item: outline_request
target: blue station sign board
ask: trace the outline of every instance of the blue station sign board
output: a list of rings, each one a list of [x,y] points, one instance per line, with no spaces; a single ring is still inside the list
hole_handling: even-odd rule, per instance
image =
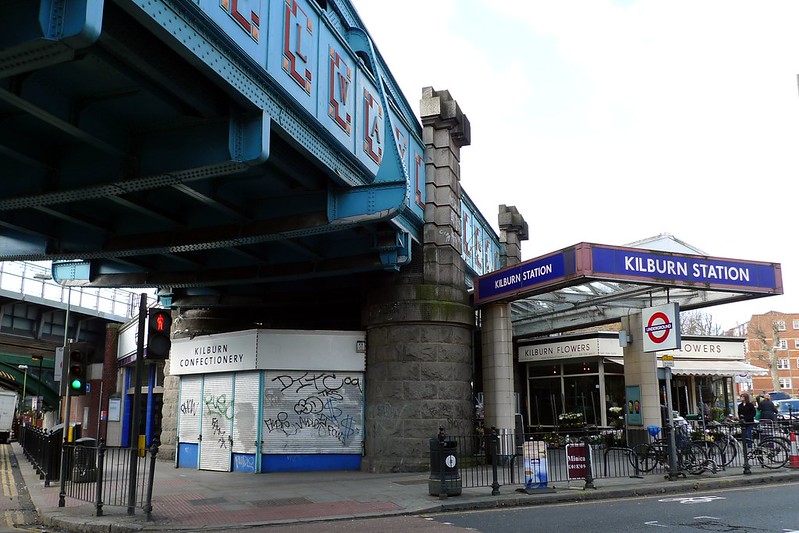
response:
[[[731,259],[585,243],[576,245],[481,276],[475,284],[475,304],[479,305],[494,301],[519,299],[533,294],[595,280],[602,280],[681,287],[699,287],[709,290],[724,290],[759,294],[782,294],[781,265],[774,263]]]

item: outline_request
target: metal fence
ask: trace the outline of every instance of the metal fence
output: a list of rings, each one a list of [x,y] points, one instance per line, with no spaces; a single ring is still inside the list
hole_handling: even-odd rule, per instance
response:
[[[6,261],[0,263],[0,289],[23,296],[39,298],[52,302],[54,307],[66,308],[68,306],[77,311],[99,316],[108,316],[120,322],[125,322],[137,314],[139,294],[128,289],[113,288],[65,287],[60,285],[51,278],[49,262]]]
[[[48,430],[22,424],[18,429],[17,439],[23,450],[25,456],[31,464],[33,468],[45,482],[45,486],[49,486],[51,481],[59,480],[63,437],[63,428],[56,430]]]
[[[101,516],[105,505],[128,507],[128,513],[133,515],[133,508],[138,507],[143,509],[149,518],[152,510],[152,489],[155,461],[158,449],[155,444],[148,449],[106,447],[101,440],[98,445],[81,443],[79,438],[75,443],[66,445],[66,465],[63,470],[65,478],[62,482],[61,500],[66,497],[94,503],[97,516]]]
[[[98,443],[92,438],[78,438],[73,442],[63,443],[63,428],[56,431],[44,430],[30,426],[22,426],[18,438],[25,455],[47,486],[54,481],[60,481],[59,506],[64,506],[66,497],[94,503],[97,516],[102,516],[104,505],[128,507],[128,514],[134,514],[136,508],[143,508],[149,520],[152,510],[152,492],[158,447],[157,442],[146,449],[113,447],[105,446],[102,440]]]
[[[512,485],[525,486],[536,474],[537,469],[544,468],[546,483],[563,482],[591,485],[597,478],[640,477],[646,474],[667,475],[669,466],[659,463],[647,472],[643,472],[639,455],[641,447],[667,436],[659,426],[635,430],[583,427],[526,433],[522,434],[491,430],[479,435],[445,436],[451,443],[450,448],[457,458],[458,473],[463,487],[489,487],[498,492],[498,487]],[[738,424],[708,423],[693,420],[687,430],[693,442],[719,443],[714,459],[720,471],[741,469],[747,465],[741,438],[741,429]],[[792,433],[799,432],[798,423],[785,420],[775,424],[760,424],[755,433],[764,436],[776,436],[789,441]],[[435,483],[434,478],[445,469],[434,466],[431,470],[431,483]],[[725,442],[730,448],[721,447]]]

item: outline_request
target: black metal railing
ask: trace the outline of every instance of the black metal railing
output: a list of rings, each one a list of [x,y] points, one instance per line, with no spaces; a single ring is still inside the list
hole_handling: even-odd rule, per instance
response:
[[[640,454],[645,447],[667,436],[660,427],[640,428],[628,431],[621,428],[574,427],[519,433],[504,432],[491,428],[480,434],[446,436],[446,440],[456,442],[450,453],[457,455],[458,475],[464,488],[491,487],[493,493],[499,493],[498,487],[512,485],[523,486],[528,485],[536,468],[545,468],[546,483],[558,482],[584,483],[588,489],[596,478],[640,477],[646,474],[662,475],[668,472],[668,461],[648,463],[644,472]],[[726,423],[706,423],[692,420],[687,429],[690,440],[697,442],[717,443],[711,448],[720,471],[743,468],[746,464],[741,439],[741,426],[736,422]],[[754,434],[775,435],[789,440],[791,432],[799,432],[796,422],[779,421],[773,424],[759,423]]]
[[[99,444],[92,443],[88,445],[78,442],[66,445],[67,467],[65,471],[67,475],[64,491],[65,496],[84,501],[96,503],[97,516],[102,516],[102,509],[104,505],[132,507],[131,505],[144,509],[149,518],[152,508],[152,486],[155,462],[158,450],[157,444],[153,444],[149,449],[111,447],[105,446],[101,440]]]
[[[45,486],[49,486],[51,481],[59,479],[63,438],[63,428],[56,430],[48,430],[28,425],[21,425],[18,429],[18,440],[26,457],[34,469],[45,482]]]
[[[99,443],[90,438],[78,438],[73,442],[63,443],[63,428],[56,431],[44,430],[30,426],[24,426],[19,431],[18,440],[27,459],[47,485],[53,481],[61,481],[62,490],[59,505],[68,497],[83,501],[94,503],[97,516],[102,516],[104,506],[128,506],[128,514],[133,514],[133,507],[143,508],[149,520],[152,510],[152,493],[158,444],[157,440],[147,449],[114,447],[105,446],[102,439]],[[64,479],[60,479],[63,471]]]

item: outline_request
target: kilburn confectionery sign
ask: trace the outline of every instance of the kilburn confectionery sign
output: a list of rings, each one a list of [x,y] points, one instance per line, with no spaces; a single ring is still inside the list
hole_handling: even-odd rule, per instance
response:
[[[532,293],[564,287],[599,279],[609,279],[620,282],[647,283],[680,287],[700,287],[710,290],[735,290],[736,292],[782,294],[781,268],[779,264],[637,249],[586,243],[582,243],[480,277],[475,285],[475,304],[482,304],[495,301],[520,298]]]

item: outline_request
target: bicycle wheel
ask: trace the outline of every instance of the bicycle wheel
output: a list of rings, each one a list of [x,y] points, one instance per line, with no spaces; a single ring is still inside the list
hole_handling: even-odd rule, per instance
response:
[[[762,439],[756,449],[760,452],[756,456],[763,467],[770,469],[777,469],[782,467],[787,463],[790,454],[790,450],[781,439],[773,438]]]
[[[657,446],[645,443],[641,443],[632,448],[632,452],[629,457],[633,468],[637,468],[638,471],[645,473],[652,471],[657,466],[658,462]]]
[[[707,463],[708,459],[705,446],[693,442],[689,442],[684,449],[680,450],[680,458],[682,462],[681,467],[691,474],[696,475],[702,474],[707,468]]]
[[[721,457],[717,459],[713,458],[718,466],[723,468],[729,466],[737,458],[739,442],[730,434],[715,441],[715,444],[721,449]]]
[[[726,453],[723,447],[716,442],[703,440],[693,441],[693,444],[704,449],[705,457],[710,460],[718,467],[725,466],[731,462],[731,459],[727,457]]]

